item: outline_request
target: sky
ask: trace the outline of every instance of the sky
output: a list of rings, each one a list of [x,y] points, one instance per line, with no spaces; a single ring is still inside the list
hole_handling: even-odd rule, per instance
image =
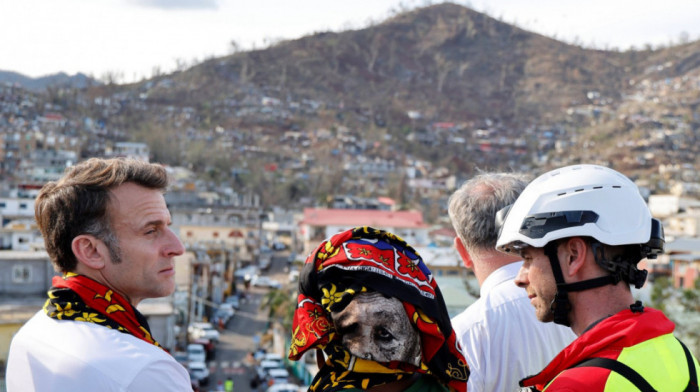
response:
[[[242,49],[262,48],[282,39],[296,39],[315,32],[360,29],[372,22],[381,22],[400,10],[410,9],[438,2],[430,0],[99,0],[0,0],[0,70],[14,71],[34,78],[63,71],[71,75],[80,72],[102,79],[109,74],[127,82],[152,76],[156,71],[168,72],[200,62],[206,58],[224,56],[232,53],[232,40]],[[631,47],[642,48],[648,43],[655,47],[688,40],[700,40],[700,0],[589,0],[584,2],[567,0],[456,0],[455,3],[464,5],[511,24],[570,43],[577,42],[589,47],[627,49]]]

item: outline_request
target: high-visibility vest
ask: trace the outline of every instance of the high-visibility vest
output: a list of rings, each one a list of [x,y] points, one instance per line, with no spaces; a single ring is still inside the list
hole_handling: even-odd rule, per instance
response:
[[[234,388],[234,383],[231,379],[227,379],[224,384],[225,386],[225,391],[228,392],[233,392]]]
[[[605,358],[590,358],[581,362],[573,367],[600,367],[612,370],[606,381],[604,392],[633,392],[674,391],[683,392],[698,391],[699,366],[697,361],[685,346],[671,334],[666,334],[645,341],[633,346],[622,349],[616,360]],[[546,386],[543,391],[547,390]]]

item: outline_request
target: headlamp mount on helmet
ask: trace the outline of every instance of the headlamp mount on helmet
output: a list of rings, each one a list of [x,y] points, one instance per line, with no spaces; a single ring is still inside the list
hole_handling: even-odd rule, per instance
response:
[[[658,219],[652,218],[651,221],[651,231],[649,240],[646,244],[641,244],[641,250],[642,257],[650,259],[656,259],[658,255],[664,253],[665,238],[664,233],[663,226]]]
[[[579,211],[564,211],[540,213],[528,216],[524,219],[519,232],[529,238],[543,238],[546,234],[550,232],[572,227],[582,226],[588,223],[596,223],[599,217],[595,212],[578,210]]]

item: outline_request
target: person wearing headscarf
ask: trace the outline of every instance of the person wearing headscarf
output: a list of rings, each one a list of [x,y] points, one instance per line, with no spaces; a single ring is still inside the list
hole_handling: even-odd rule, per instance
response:
[[[290,360],[299,360],[308,350],[317,349],[317,356],[325,358],[308,391],[321,392],[362,390],[379,391],[466,391],[469,369],[452,328],[444,300],[435,280],[418,253],[401,238],[391,233],[369,227],[358,227],[335,235],[320,244],[308,257],[300,275],[298,300],[293,323],[293,332],[289,356]]]

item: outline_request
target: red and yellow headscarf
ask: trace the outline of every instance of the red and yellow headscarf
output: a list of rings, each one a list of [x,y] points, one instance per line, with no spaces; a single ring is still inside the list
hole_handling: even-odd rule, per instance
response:
[[[347,389],[365,389],[406,378],[414,373],[430,374],[451,390],[465,392],[469,369],[452,329],[444,300],[432,275],[416,251],[399,237],[388,232],[367,227],[359,227],[338,234],[323,242],[308,257],[300,275],[298,302],[294,317],[292,340],[289,355],[290,359],[297,360],[310,349],[323,349],[328,359],[311,384],[310,391],[333,391]],[[342,310],[358,293],[373,291],[401,300],[407,315],[421,336],[421,362],[419,366],[397,361],[381,363],[353,356],[343,345],[330,316],[331,312]]]

